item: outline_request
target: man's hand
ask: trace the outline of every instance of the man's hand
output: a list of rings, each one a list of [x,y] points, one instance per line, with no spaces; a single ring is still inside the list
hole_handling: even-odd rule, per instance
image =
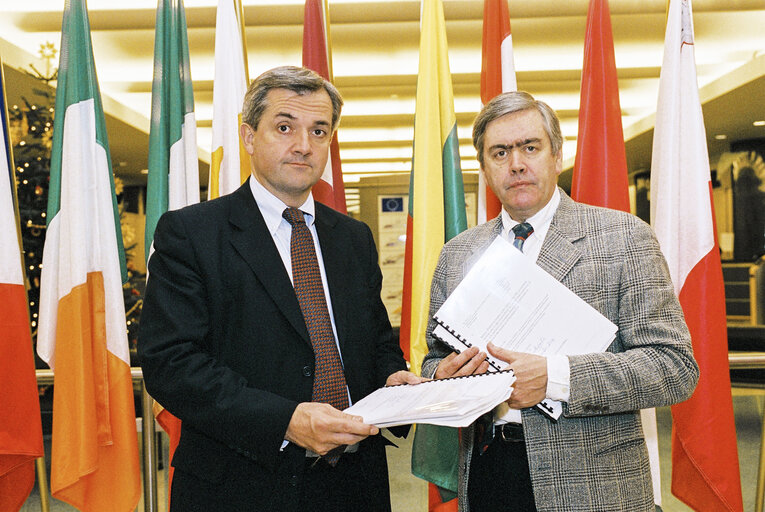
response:
[[[418,376],[411,372],[405,370],[401,370],[392,374],[388,377],[386,381],[385,386],[391,386],[403,384],[412,384],[412,385],[427,381],[431,379],[429,379]]]
[[[305,402],[298,405],[292,416],[285,435],[286,440],[308,449],[320,455],[324,455],[331,450],[342,445],[351,445],[359,442],[367,437],[378,433],[379,429],[372,425],[365,424],[360,416],[355,416],[344,413],[327,404],[315,402]]]
[[[489,353],[495,358],[507,362],[514,372],[516,378],[511,396],[506,402],[511,408],[520,409],[534,406],[545,399],[547,386],[547,362],[545,357],[532,354],[511,351],[499,348],[489,342],[487,346]]]
[[[441,360],[434,375],[436,379],[440,379],[468,375],[485,373],[489,369],[489,364],[486,360],[486,354],[479,351],[477,347],[471,347],[471,348],[458,354],[453,352]]]

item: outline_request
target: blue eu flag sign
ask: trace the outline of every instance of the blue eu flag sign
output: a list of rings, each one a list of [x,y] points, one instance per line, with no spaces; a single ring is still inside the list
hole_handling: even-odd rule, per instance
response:
[[[403,212],[404,201],[404,197],[385,197],[381,199],[381,212]]]

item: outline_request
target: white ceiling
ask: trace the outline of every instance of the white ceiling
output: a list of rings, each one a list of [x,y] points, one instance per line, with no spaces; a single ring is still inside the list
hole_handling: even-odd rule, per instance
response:
[[[346,182],[374,173],[408,172],[410,168],[419,44],[419,2],[410,0],[361,1],[330,0],[331,37],[335,82],[346,100],[339,138]],[[753,127],[752,122],[765,118],[765,0],[697,0],[693,2],[698,75],[712,161],[735,140],[765,137],[765,127]],[[156,0],[131,0],[130,5],[114,0],[88,1],[96,66],[107,113],[114,166],[127,182],[140,181],[140,170],[146,167],[153,57]],[[509,0],[518,87],[545,101],[559,112],[565,138],[564,156],[571,165],[576,145],[580,76],[588,0]],[[624,127],[630,172],[648,167],[663,47],[666,0],[610,0]],[[443,0],[463,169],[478,169],[470,139],[471,123],[480,105],[482,0]],[[63,0],[0,0],[0,53],[6,64],[6,81],[11,101],[29,87],[23,75],[12,70],[45,65],[35,57],[41,44],[50,42],[59,47]],[[303,0],[243,0],[250,78],[278,64],[301,64]],[[214,55],[215,10],[218,0],[185,0],[201,160],[209,163]],[[727,135],[727,140],[715,140],[714,135]],[[206,183],[207,166],[203,167],[202,181]]]

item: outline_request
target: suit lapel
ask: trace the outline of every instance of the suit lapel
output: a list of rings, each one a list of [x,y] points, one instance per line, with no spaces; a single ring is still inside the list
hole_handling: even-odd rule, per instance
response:
[[[268,294],[296,331],[310,345],[308,334],[293,287],[269,231],[253,197],[248,181],[234,193],[236,197],[229,216],[229,221],[232,227],[231,234],[231,244],[237,252],[247,263]]]
[[[348,313],[349,305],[346,297],[351,296],[350,287],[360,285],[351,281],[359,276],[349,276],[346,261],[350,251],[348,242],[342,231],[337,229],[337,219],[333,216],[328,216],[322,209],[327,208],[317,202],[315,211],[316,215],[315,223],[321,249],[322,257],[330,295],[334,320],[341,352],[343,353],[344,343],[348,321]]]
[[[572,243],[585,236],[581,226],[576,204],[561,190],[561,199],[560,204],[554,216],[537,260],[537,264],[560,282],[576,263],[581,259],[582,255],[578,248]]]

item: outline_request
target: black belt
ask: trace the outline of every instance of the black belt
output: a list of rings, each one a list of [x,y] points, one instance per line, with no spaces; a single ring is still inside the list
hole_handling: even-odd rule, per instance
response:
[[[494,426],[494,440],[501,440],[505,442],[524,442],[524,434],[522,425],[518,423],[506,423]]]

